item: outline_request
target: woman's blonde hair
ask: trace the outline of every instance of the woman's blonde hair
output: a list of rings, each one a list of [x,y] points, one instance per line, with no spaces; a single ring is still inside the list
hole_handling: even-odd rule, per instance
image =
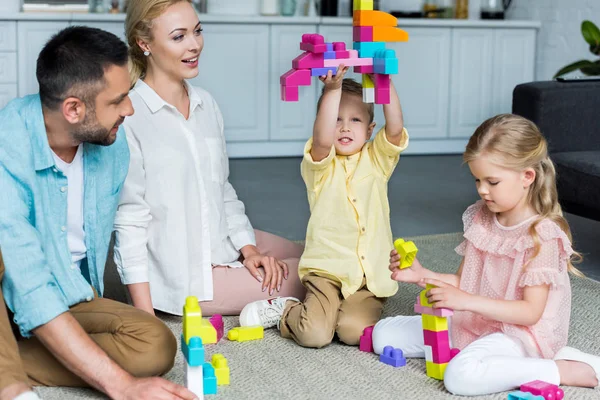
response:
[[[127,11],[125,25],[126,35],[129,48],[129,66],[130,78],[132,86],[137,82],[137,80],[144,77],[147,69],[147,58],[143,53],[137,42],[138,38],[150,43],[152,39],[151,29],[153,20],[158,17],[171,5],[184,1],[191,3],[191,0],[129,0],[127,4]]]
[[[471,137],[463,155],[464,162],[469,163],[484,154],[496,160],[499,165],[517,171],[522,171],[528,168],[532,168],[536,174],[528,194],[528,202],[539,216],[530,226],[529,231],[535,243],[534,257],[538,255],[541,247],[541,243],[536,228],[542,220],[549,219],[556,223],[572,242],[572,235],[567,221],[563,215],[562,209],[558,201],[555,167],[548,154],[547,141],[534,123],[520,116],[509,114],[502,114],[491,118],[482,123]],[[568,271],[578,276],[584,275],[573,265],[572,261],[580,262],[583,256],[575,251],[568,262]]]

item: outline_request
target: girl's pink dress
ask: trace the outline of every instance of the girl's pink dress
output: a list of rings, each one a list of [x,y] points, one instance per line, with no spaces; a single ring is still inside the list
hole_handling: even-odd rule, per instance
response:
[[[490,320],[470,312],[456,311],[452,319],[452,332],[453,344],[461,349],[483,336],[498,332],[502,332],[521,341],[529,356],[547,358],[551,359],[558,350],[567,344],[571,307],[571,290],[567,267],[567,262],[573,251],[569,239],[556,223],[547,219],[540,222],[536,228],[541,242],[540,253],[524,268],[534,254],[534,241],[527,231],[536,217],[531,218],[515,226],[507,227],[500,225],[494,213],[490,212],[482,200],[467,208],[463,216],[465,240],[456,248],[457,253],[465,258],[459,288],[470,293],[495,299],[512,300],[523,300],[524,287],[549,284],[550,290],[545,310],[539,322],[532,326],[517,325]]]

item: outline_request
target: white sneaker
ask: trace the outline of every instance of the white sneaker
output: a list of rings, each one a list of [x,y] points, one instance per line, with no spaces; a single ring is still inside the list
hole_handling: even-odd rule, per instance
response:
[[[597,380],[600,386],[600,357],[593,355],[585,353],[577,349],[571,347],[565,346],[556,353],[554,360],[566,360],[582,362],[589,365],[595,371]]]
[[[278,297],[265,300],[256,301],[246,305],[241,312],[239,318],[240,326],[255,326],[259,325],[265,328],[270,328],[279,324],[284,311],[285,305],[288,300],[299,301],[298,299],[291,297]]]
[[[29,392],[25,392],[14,398],[14,400],[42,400],[36,393],[32,391],[27,391]]]

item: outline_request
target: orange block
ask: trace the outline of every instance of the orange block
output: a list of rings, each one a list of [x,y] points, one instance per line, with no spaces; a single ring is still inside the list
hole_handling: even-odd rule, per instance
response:
[[[373,26],[373,42],[405,42],[409,40],[409,36],[407,32],[401,29],[396,27],[384,26]]]
[[[397,18],[390,14],[381,11],[373,10],[360,10],[353,12],[353,26],[391,26],[395,27],[399,24]]]

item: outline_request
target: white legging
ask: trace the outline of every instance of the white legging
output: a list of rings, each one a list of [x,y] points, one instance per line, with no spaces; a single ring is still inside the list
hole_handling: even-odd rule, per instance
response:
[[[521,343],[502,333],[496,333],[481,338],[470,344],[451,360],[445,371],[444,378],[444,383],[447,390],[455,395],[472,396],[489,394],[506,391],[518,388],[521,384],[536,380],[540,380],[557,385],[561,384],[558,367],[553,360],[527,357]],[[421,316],[399,316],[383,319],[377,323],[373,331],[373,345],[375,353],[381,354],[383,347],[390,345],[403,350],[405,357],[416,358],[425,358],[425,353]]]

